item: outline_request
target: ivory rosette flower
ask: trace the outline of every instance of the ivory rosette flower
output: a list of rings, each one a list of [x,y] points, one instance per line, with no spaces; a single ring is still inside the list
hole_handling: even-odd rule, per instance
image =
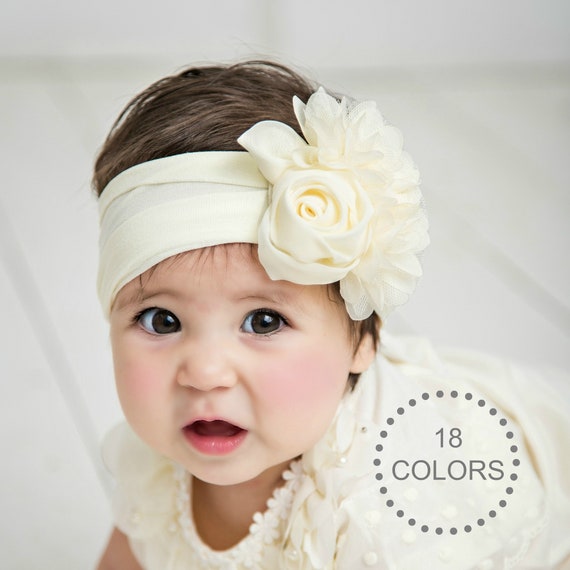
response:
[[[260,171],[270,184],[268,208],[261,221],[258,239],[259,259],[270,277],[300,284],[326,284],[338,281],[350,317],[360,321],[375,311],[383,318],[395,307],[407,301],[422,273],[417,255],[429,244],[427,220],[421,202],[419,175],[410,158],[402,149],[402,136],[398,130],[386,124],[373,101],[358,103],[335,99],[320,88],[305,104],[297,98],[293,99],[294,111],[306,141],[287,125],[274,121],[261,121],[245,132],[238,140],[255,160]]]

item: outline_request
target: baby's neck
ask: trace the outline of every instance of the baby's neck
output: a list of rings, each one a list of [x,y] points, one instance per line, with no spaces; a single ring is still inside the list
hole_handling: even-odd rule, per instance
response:
[[[192,513],[197,531],[203,542],[215,550],[225,550],[235,545],[248,534],[253,515],[257,512],[264,512],[266,508],[266,503],[273,493],[275,489],[283,484],[282,474],[289,464],[287,463],[270,468],[254,479],[243,483],[227,486],[213,485],[194,478],[192,484]]]

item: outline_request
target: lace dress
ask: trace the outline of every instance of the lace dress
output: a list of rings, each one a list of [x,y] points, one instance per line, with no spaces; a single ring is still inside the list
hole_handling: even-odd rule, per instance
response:
[[[355,390],[344,398],[329,429],[319,442],[283,474],[284,483],[268,501],[265,513],[255,513],[248,536],[228,551],[214,551],[200,540],[191,517],[191,477],[180,467],[151,450],[123,424],[111,432],[104,445],[104,457],[117,482],[113,505],[116,524],[128,537],[134,554],[146,570],[185,570],[191,568],[236,570],[249,569],[432,570],[557,569],[570,554],[570,445],[569,402],[539,376],[473,352],[435,351],[425,340],[384,336],[382,347],[374,365],[360,379]],[[448,447],[449,456],[429,454],[442,452]]]

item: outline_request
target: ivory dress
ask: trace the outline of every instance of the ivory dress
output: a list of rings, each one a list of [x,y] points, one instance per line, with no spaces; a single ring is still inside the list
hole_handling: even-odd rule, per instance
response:
[[[135,556],[146,570],[230,569],[455,570],[541,569],[564,568],[570,556],[570,405],[565,378],[558,384],[504,362],[473,352],[435,351],[427,341],[415,338],[396,338],[383,333],[381,349],[372,367],[360,377],[356,389],[345,396],[326,435],[283,474],[284,482],[268,501],[266,512],[254,514],[249,535],[228,551],[212,551],[197,535],[191,516],[191,477],[180,467],[151,450],[123,424],[111,432],[104,443],[104,458],[117,483],[113,505],[116,524],[128,537]]]

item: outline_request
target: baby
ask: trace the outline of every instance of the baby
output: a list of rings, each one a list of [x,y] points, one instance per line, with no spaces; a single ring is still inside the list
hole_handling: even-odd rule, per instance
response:
[[[266,62],[195,67],[157,82],[133,100],[116,122],[96,162],[94,180],[101,213],[99,296],[110,325],[117,389],[127,422],[107,436],[104,456],[117,481],[114,509],[116,526],[99,566],[100,570],[216,568],[379,569],[559,568],[570,554],[570,490],[563,462],[570,447],[567,415],[559,398],[540,377],[483,356],[458,352],[437,353],[424,339],[393,339],[379,330],[390,312],[409,298],[422,271],[417,257],[429,242],[417,169],[402,148],[401,133],[385,123],[373,102],[356,102],[332,95],[286,67]]]

